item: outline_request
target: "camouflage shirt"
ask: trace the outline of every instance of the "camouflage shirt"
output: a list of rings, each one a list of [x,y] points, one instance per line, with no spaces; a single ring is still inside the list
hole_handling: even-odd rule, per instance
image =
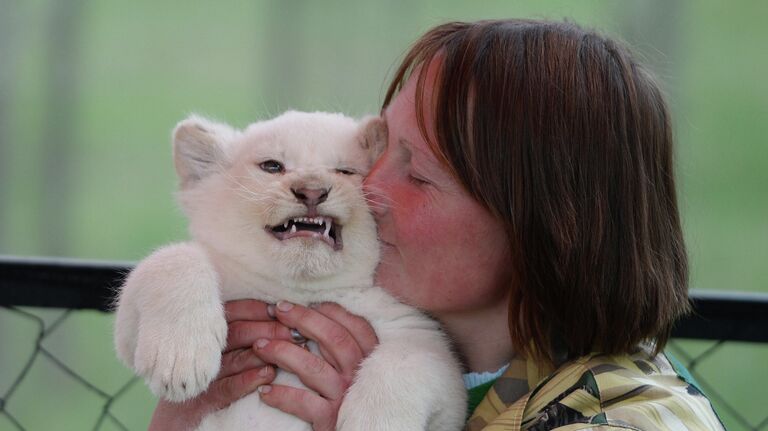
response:
[[[540,368],[534,361],[516,358],[512,360],[508,369],[494,384],[475,410],[465,428],[466,431],[556,430],[560,431],[583,430],[725,430],[708,399],[692,384],[677,373],[664,353],[652,358],[649,348],[642,348],[630,355],[611,356],[602,354],[592,354],[565,363],[555,371]]]

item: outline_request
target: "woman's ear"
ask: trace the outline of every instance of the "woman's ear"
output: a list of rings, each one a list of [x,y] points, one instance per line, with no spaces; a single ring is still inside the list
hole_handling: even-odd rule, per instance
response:
[[[380,116],[366,116],[360,122],[360,131],[358,139],[362,148],[369,152],[369,158],[371,166],[376,161],[386,148],[388,136],[388,131],[386,123]]]
[[[211,174],[220,171],[225,168],[228,163],[226,152],[227,145],[237,133],[234,129],[227,125],[215,122],[196,115],[191,116],[177,124],[173,132],[173,150],[174,162],[181,189],[187,188]]]

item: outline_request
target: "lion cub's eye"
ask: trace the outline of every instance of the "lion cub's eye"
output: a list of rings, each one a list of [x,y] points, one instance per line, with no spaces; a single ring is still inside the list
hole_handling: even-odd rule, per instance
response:
[[[353,171],[348,169],[344,169],[340,168],[341,169],[336,169],[336,172],[345,175],[354,175],[357,173]]]
[[[259,167],[264,171],[273,174],[283,173],[285,170],[284,166],[279,162],[275,160],[268,160],[259,164]]]

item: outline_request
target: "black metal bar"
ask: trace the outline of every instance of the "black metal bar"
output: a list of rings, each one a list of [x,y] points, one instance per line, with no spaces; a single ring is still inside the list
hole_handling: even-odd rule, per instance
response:
[[[693,290],[690,295],[693,305],[693,313],[678,322],[673,330],[672,336],[678,338],[756,342],[764,343],[768,342],[768,294],[760,293],[732,292],[697,290]]]
[[[130,263],[41,258],[24,258],[0,256],[0,306],[26,306],[83,309],[110,311],[115,292],[134,265]],[[693,290],[690,295],[695,312],[680,320],[675,326],[672,336],[676,338],[757,342],[768,342],[768,294]]]
[[[46,258],[23,258],[7,256],[0,256],[0,305],[11,306],[25,306],[82,309],[94,309],[104,311],[110,311],[115,292],[133,265],[125,263]]]

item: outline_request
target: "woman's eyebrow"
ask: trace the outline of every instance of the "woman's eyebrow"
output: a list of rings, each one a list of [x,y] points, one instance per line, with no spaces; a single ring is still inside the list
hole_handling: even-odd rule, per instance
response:
[[[411,157],[413,152],[412,150],[412,146],[411,142],[404,138],[398,138],[398,143],[404,152],[406,152],[409,160]]]
[[[422,161],[418,165],[423,165],[427,168],[434,164],[430,161],[431,153],[417,147],[410,141],[403,137],[399,137],[396,141],[401,149],[405,152],[406,160],[412,163],[413,155],[417,153],[421,155],[417,158]],[[387,110],[383,109],[380,115],[384,122],[387,123]],[[390,129],[388,133],[393,133]]]
[[[408,159],[413,164],[414,161],[417,166],[421,166],[426,169],[433,169],[435,165],[432,154],[429,150],[425,150],[416,146],[410,141],[405,138],[401,138],[397,141],[406,154]]]

